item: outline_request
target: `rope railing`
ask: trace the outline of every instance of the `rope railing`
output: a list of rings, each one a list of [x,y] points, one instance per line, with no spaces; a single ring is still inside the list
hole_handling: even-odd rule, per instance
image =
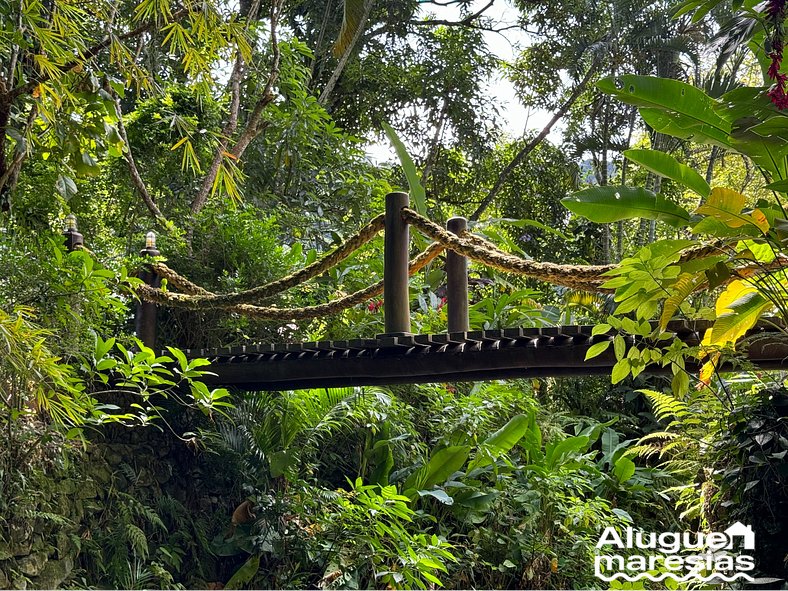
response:
[[[216,294],[194,283],[162,262],[153,262],[150,266],[154,272],[183,293],[166,291],[146,285],[137,286],[137,293],[144,301],[168,307],[197,311],[215,309],[259,319],[280,320],[301,320],[336,314],[365,302],[383,293],[384,281],[379,282],[330,302],[310,306],[285,308],[259,305],[263,301],[323,274],[373,239],[384,227],[385,215],[381,214],[329,253],[307,266],[289,275],[260,286],[231,294]],[[428,248],[409,262],[408,275],[412,276],[433,260],[444,250],[448,249],[477,262],[502,271],[521,275],[576,290],[605,293],[615,291],[601,286],[608,279],[604,275],[617,265],[567,265],[529,260],[507,253],[485,239],[466,231],[456,235],[409,208],[400,210],[403,220],[434,241]],[[683,260],[719,254],[718,245],[709,245],[684,253]]]
[[[201,309],[220,308],[225,309],[229,306],[263,301],[305,282],[326,272],[351,255],[374,238],[383,229],[385,216],[382,214],[377,216],[355,234],[344,241],[332,251],[310,264],[291,274],[261,286],[238,292],[227,294],[215,294],[193,283],[160,261],[152,264],[153,271],[189,296],[189,301],[199,305]]]
[[[585,291],[613,292],[600,286],[607,280],[602,274],[615,268],[615,265],[565,265],[529,260],[506,253],[494,247],[486,240],[455,235],[409,208],[403,208],[402,216],[405,221],[445,247],[471,259],[491,267],[510,273],[514,273],[541,280],[552,284]]]
[[[372,285],[327,303],[309,306],[288,308],[242,304],[215,303],[211,308],[239,314],[257,319],[289,321],[290,320],[306,320],[336,314],[365,302],[383,293],[384,283],[382,280]],[[141,285],[136,288],[140,297],[146,301],[170,307],[192,310],[205,310],[204,300],[190,295],[164,291],[145,285]],[[445,248],[441,244],[433,243],[409,262],[408,271],[409,276],[415,275],[436,258]]]
[[[151,341],[155,338],[155,305],[196,311],[219,310],[252,318],[283,321],[306,320],[337,314],[384,294],[387,334],[409,334],[408,278],[419,272],[445,250],[455,253],[466,261],[458,266],[456,259],[447,262],[449,310],[454,302],[466,302],[461,311],[458,307],[449,317],[449,332],[467,330],[467,262],[472,260],[503,272],[516,274],[572,289],[592,292],[611,293],[613,289],[602,287],[615,265],[569,265],[536,261],[507,253],[489,241],[468,231],[464,218],[449,219],[448,230],[408,207],[407,193],[392,193],[387,196],[387,214],[378,215],[353,235],[326,254],[295,272],[260,286],[234,293],[217,294],[196,284],[160,261],[150,261],[144,274],[145,283],[134,286],[144,311],[137,310],[141,325],[149,329],[144,340]],[[384,279],[364,288],[325,303],[299,307],[261,306],[264,301],[326,273],[375,238],[384,229],[386,236]],[[408,227],[412,227],[434,241],[413,259],[408,260]],[[681,262],[721,254],[725,245],[714,243],[685,250],[680,257]],[[77,233],[75,220],[67,220],[66,242],[70,249],[85,248],[81,234]],[[766,270],[762,265],[745,265],[732,271],[732,277],[750,276]],[[146,247],[141,254],[151,257],[159,256],[155,248],[155,235],[149,233]],[[163,278],[176,292],[159,288],[157,283]],[[389,323],[389,304],[397,310]]]

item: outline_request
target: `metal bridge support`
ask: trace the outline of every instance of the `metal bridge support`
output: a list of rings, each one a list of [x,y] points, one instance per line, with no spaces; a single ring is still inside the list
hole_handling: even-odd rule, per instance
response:
[[[137,337],[146,347],[153,348],[156,340],[156,326],[157,308],[156,304],[148,302],[140,301],[137,305],[135,315],[135,332]],[[140,251],[140,255],[144,257],[154,257],[160,255],[160,251],[156,247],[155,233],[149,232],[146,236],[146,247]],[[161,279],[156,273],[151,270],[141,270],[139,276],[147,285],[156,288],[160,287]]]
[[[447,290],[446,301],[448,316],[448,332],[469,332],[468,267],[467,258],[449,249],[446,258]],[[452,217],[447,222],[447,231],[459,235],[467,229],[467,219],[463,217]]]
[[[408,272],[409,258],[409,225],[402,219],[401,210],[409,205],[409,194],[401,192],[394,192],[386,195],[384,250],[384,309],[385,331],[386,336],[405,336],[410,334],[410,313]]]
[[[71,252],[84,245],[84,239],[82,234],[77,231],[77,220],[75,214],[69,214],[66,218],[66,228],[63,234],[65,241],[65,245],[68,251]]]

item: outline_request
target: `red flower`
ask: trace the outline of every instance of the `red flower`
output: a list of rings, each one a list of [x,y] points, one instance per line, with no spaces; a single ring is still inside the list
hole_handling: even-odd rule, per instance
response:
[[[784,38],[783,22],[785,18],[785,8],[786,0],[768,0],[765,10],[769,24],[774,29],[770,40],[772,50],[768,55],[771,62],[767,72],[768,77],[776,82],[767,93],[772,103],[780,110],[788,108],[788,96],[786,96],[786,82],[787,76],[780,71],[783,58]]]
[[[771,63],[768,69],[767,74],[769,78],[774,79],[778,79],[782,58],[782,54],[777,52],[768,53],[768,57],[771,59]]]
[[[367,307],[370,312],[375,313],[379,311],[383,304],[383,301],[380,299],[376,300],[371,300]]]
[[[785,7],[785,0],[769,0],[766,7],[766,12],[770,19],[774,20],[778,19]]]

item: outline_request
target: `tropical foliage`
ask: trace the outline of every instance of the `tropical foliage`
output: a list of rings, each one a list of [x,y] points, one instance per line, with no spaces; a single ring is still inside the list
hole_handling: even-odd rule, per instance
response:
[[[600,588],[594,569],[596,543],[605,527],[651,531],[719,531],[734,521],[754,524],[761,582],[783,584],[786,574],[786,387],[781,373],[761,371],[741,355],[760,346],[756,329],[765,322],[782,334],[788,324],[788,152],[787,69],[783,67],[784,1],[645,1],[496,2],[253,0],[96,2],[0,0],[0,479],[0,588]],[[273,322],[219,310],[158,309],[158,343],[137,340],[134,325],[144,235],[153,228],[165,263],[204,289],[223,294],[257,287],[311,264],[384,209],[384,195],[404,188],[417,211],[439,222],[464,214],[474,234],[515,256],[557,263],[609,265],[600,293],[579,293],[475,264],[470,265],[470,322],[473,329],[594,324],[588,359],[606,353],[617,359],[611,376],[243,393],[208,386],[209,361],[186,350],[272,342],[367,338],[384,332],[384,304],[377,297],[343,312],[296,322]],[[373,240],[329,271],[264,303],[293,309],[338,299],[382,278],[381,240]],[[446,276],[439,258],[410,279],[412,327],[423,334],[446,331]],[[74,213],[87,246],[68,252],[60,232]],[[511,115],[497,101],[502,79],[529,115]],[[495,43],[510,34],[524,41],[503,56]],[[674,337],[698,329],[697,343]]]

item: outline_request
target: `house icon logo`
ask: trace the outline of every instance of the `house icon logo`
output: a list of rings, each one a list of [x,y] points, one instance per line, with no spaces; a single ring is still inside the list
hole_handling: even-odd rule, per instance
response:
[[[729,541],[725,549],[732,549],[734,544],[734,538],[738,537],[743,540],[743,548],[746,550],[753,550],[755,547],[755,536],[751,526],[742,524],[741,522],[737,522],[727,528],[724,532],[728,537]]]

